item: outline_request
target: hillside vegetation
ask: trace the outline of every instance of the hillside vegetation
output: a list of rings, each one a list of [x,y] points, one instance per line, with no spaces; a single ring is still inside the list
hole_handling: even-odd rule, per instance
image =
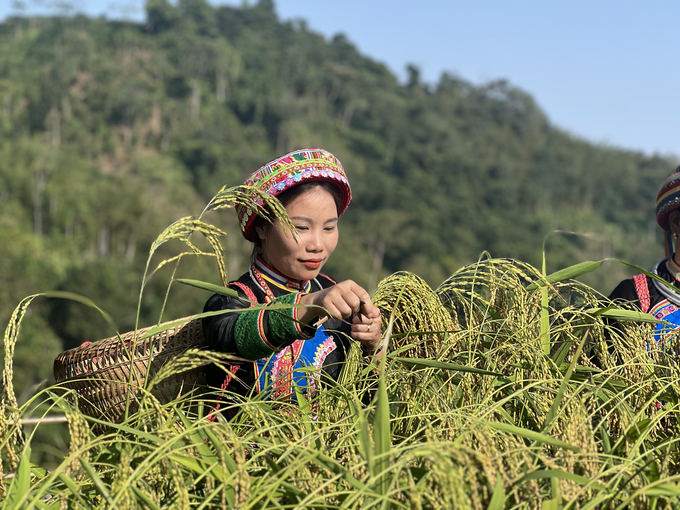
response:
[[[176,7],[163,0],[148,0],[146,23],[139,24],[84,18],[10,18],[0,25],[0,323],[6,324],[14,307],[25,295],[48,289],[72,291],[91,298],[112,315],[120,332],[133,328],[138,293],[148,247],[163,228],[180,217],[196,214],[223,185],[236,185],[262,164],[290,149],[317,145],[334,152],[345,165],[355,198],[341,225],[341,244],[326,270],[336,278],[352,278],[372,289],[384,275],[406,268],[436,286],[461,266],[474,262],[485,249],[496,257],[514,257],[538,265],[544,236],[557,228],[591,235],[584,237],[551,236],[547,243],[548,264],[552,270],[586,259],[613,256],[646,266],[663,253],[652,213],[658,183],[678,162],[588,143],[554,127],[529,94],[502,80],[479,86],[445,73],[436,84],[423,83],[412,66],[404,85],[383,65],[363,55],[342,34],[327,40],[301,21],[281,23],[269,1],[241,8],[211,7],[203,0],[180,0]],[[75,303],[37,299],[23,324],[15,360],[17,389],[50,377],[52,360],[61,349],[112,334],[98,314]],[[249,247],[241,239],[230,211],[210,219],[230,234],[223,241],[232,278],[247,266]],[[175,318],[199,312],[206,296],[195,289],[173,287],[163,318]],[[141,325],[157,322],[170,269],[150,282],[141,311]],[[201,258],[181,266],[181,275],[218,282],[214,259]],[[590,280],[606,293],[624,273],[613,267]]]

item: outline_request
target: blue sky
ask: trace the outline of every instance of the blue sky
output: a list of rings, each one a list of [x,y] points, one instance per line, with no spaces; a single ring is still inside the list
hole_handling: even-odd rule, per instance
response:
[[[363,53],[386,64],[401,77],[407,63],[417,64],[425,81],[436,82],[443,71],[447,71],[477,84],[503,77],[533,95],[555,125],[594,142],[652,153],[680,156],[680,39],[677,28],[680,17],[680,2],[668,0],[642,1],[617,0],[552,2],[543,0],[414,1],[396,0],[274,0],[281,19],[304,18],[310,29],[330,37],[339,32],[345,33]],[[77,0],[70,3],[85,14],[143,20],[143,0]],[[27,12],[44,12],[50,0],[25,0]],[[14,13],[11,0],[0,0],[0,19]],[[213,5],[224,3],[239,5],[239,1],[213,1]]]

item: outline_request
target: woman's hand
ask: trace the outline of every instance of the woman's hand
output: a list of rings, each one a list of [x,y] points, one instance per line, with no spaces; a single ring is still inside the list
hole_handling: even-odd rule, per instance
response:
[[[347,280],[320,291],[304,295],[299,304],[316,305],[305,309],[297,315],[302,323],[313,325],[312,322],[316,317],[328,315],[325,310],[332,316],[339,318],[347,318],[354,314],[351,336],[362,343],[365,351],[372,352],[377,348],[380,341],[381,333],[380,311],[372,304],[369,294],[360,286],[351,280]]]
[[[372,305],[372,312],[364,314],[366,306],[362,307],[362,312],[354,316],[351,331],[352,338],[361,342],[362,347],[365,353],[370,354],[374,353],[379,347],[381,339],[381,317],[380,310],[376,307]]]

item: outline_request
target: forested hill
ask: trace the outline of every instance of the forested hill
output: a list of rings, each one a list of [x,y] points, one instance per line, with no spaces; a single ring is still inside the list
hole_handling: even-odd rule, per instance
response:
[[[29,293],[49,289],[72,290],[95,300],[114,316],[122,332],[131,327],[148,246],[159,232],[177,217],[199,213],[207,200],[224,184],[235,185],[266,161],[293,148],[322,146],[336,154],[345,165],[354,193],[353,203],[341,224],[341,243],[327,271],[339,278],[352,278],[370,287],[386,274],[401,269],[413,270],[435,285],[454,270],[477,259],[482,252],[539,263],[543,238],[554,229],[590,234],[580,238],[551,237],[547,243],[549,270],[585,259],[617,256],[646,266],[663,253],[652,213],[658,181],[673,170],[676,161],[590,144],[555,128],[529,95],[502,80],[481,86],[444,74],[436,84],[421,83],[417,69],[411,67],[409,83],[403,84],[383,65],[362,54],[341,34],[328,41],[301,21],[281,23],[269,1],[243,8],[211,7],[203,0],[180,0],[177,8],[164,0],[149,0],[144,25],[87,18],[12,18],[0,25],[0,322],[5,323],[18,301]],[[50,372],[51,355],[63,347],[110,334],[102,320],[79,305],[43,300],[28,319],[17,362],[35,362],[35,349],[41,349],[39,376]],[[246,265],[247,251],[229,211],[211,220],[233,234],[224,240],[233,277]],[[174,288],[165,318],[198,312],[206,295],[197,290]],[[161,273],[147,290],[141,322],[156,322],[169,274]],[[182,276],[218,279],[213,260],[182,265]],[[605,293],[624,272],[611,265],[597,281]]]

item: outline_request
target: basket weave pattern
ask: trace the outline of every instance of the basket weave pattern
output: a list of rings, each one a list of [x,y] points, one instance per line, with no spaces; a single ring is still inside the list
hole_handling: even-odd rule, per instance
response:
[[[187,317],[184,322],[174,325],[167,322],[168,328],[135,344],[135,332],[131,332],[92,343],[88,343],[62,353],[55,359],[54,374],[56,381],[66,388],[76,390],[80,410],[87,415],[113,422],[119,422],[124,414],[128,390],[130,390],[130,407],[134,410],[140,394],[139,387],[144,385],[148,370],[150,380],[169,361],[191,348],[203,348],[207,346],[203,333],[201,320]],[[169,377],[154,387],[151,393],[163,404],[172,401],[180,392],[185,393],[196,387],[205,385],[204,367],[199,367]],[[137,330],[136,339],[140,338],[153,328]],[[130,369],[135,370],[130,380]]]

